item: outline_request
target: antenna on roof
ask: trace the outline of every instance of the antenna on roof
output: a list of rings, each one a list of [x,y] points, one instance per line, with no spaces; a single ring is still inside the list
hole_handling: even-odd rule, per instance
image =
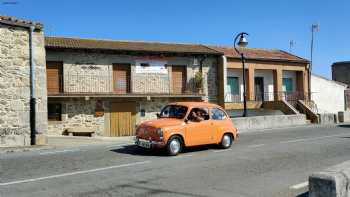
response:
[[[296,43],[294,40],[290,40],[289,45],[289,51],[291,54],[292,50],[292,49]]]

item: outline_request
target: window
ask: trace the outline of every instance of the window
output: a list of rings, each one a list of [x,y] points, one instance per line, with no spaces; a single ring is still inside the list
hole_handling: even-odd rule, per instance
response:
[[[213,120],[223,120],[227,118],[226,113],[220,109],[216,108],[215,108],[211,110],[211,116]]]
[[[283,91],[286,92],[292,92],[293,90],[293,79],[291,78],[283,78]]]
[[[198,122],[206,120],[209,120],[209,113],[207,108],[193,108],[189,114],[188,116],[188,120],[194,122]]]
[[[185,117],[187,111],[187,107],[178,105],[168,105],[162,109],[160,116],[160,118],[176,118],[181,119]]]
[[[62,105],[59,103],[49,103],[48,106],[48,120],[57,121],[61,121],[62,109]]]
[[[238,77],[227,77],[227,80],[228,90],[231,95],[239,95],[239,88]]]

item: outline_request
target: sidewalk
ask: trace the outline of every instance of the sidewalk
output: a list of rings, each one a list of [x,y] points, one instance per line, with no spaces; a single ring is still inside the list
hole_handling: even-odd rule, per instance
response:
[[[6,153],[23,152],[54,149],[65,148],[72,148],[82,146],[92,145],[92,146],[96,145],[121,144],[132,144],[133,142],[133,136],[121,137],[90,137],[68,136],[58,136],[48,135],[48,144],[43,146],[33,145],[35,146],[15,147],[0,147],[0,154]]]

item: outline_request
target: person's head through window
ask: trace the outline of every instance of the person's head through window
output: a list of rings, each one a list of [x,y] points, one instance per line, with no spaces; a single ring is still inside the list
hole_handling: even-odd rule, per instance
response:
[[[192,109],[189,120],[195,122],[199,122],[205,120],[205,116],[206,112],[202,109],[194,108],[196,109]]]

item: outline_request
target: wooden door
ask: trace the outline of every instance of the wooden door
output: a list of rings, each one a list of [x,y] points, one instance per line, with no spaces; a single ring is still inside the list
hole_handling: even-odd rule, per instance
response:
[[[111,116],[110,120],[111,122],[110,135],[111,137],[124,136],[130,136],[135,134],[134,131],[136,118],[135,120],[136,112],[136,104],[132,102],[127,102],[125,103],[112,103],[111,110]]]
[[[63,87],[62,80],[63,79],[62,74],[63,63],[61,62],[47,62],[47,67],[46,65],[47,73],[47,88],[48,94],[57,94],[63,91]]]
[[[113,80],[114,92],[118,94],[125,94],[130,92],[130,65],[126,64],[113,64]]]
[[[254,100],[259,101],[264,101],[264,78],[262,77],[255,77],[254,81],[255,85],[255,91],[256,99]]]
[[[172,81],[173,93],[175,94],[179,94],[184,93],[184,92],[186,88],[186,80],[187,82],[186,75],[186,67],[184,66],[172,66]]]

